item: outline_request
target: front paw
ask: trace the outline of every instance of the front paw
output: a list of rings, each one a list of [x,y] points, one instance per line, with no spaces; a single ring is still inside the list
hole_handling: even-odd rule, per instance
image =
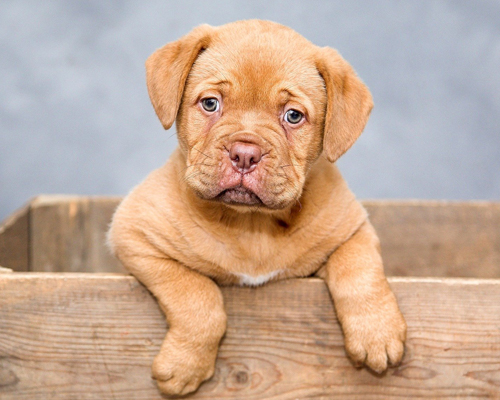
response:
[[[357,366],[365,365],[377,373],[381,373],[386,370],[389,364],[394,366],[399,364],[404,354],[404,342],[406,339],[406,333],[407,327],[404,318],[395,303],[391,310],[373,311],[369,314],[361,315],[351,315],[344,318],[342,325],[344,333],[346,350],[349,356]]]
[[[217,346],[210,345],[204,346],[195,346],[184,341],[175,340],[173,335],[168,334],[163,344],[160,352],[156,357],[153,363],[152,370],[153,378],[157,380],[158,387],[164,394],[172,396],[183,396],[196,390],[202,382],[213,376],[217,351]]]

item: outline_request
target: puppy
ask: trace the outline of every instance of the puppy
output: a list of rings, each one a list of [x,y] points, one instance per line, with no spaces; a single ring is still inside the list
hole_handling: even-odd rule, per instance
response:
[[[349,190],[334,163],[355,141],[363,130],[372,107],[372,96],[347,62],[334,49],[317,47],[289,28],[267,21],[250,20],[232,23],[220,27],[200,26],[182,38],[156,51],[146,62],[147,86],[154,109],[166,130],[176,121],[179,147],[164,166],[153,172],[122,201],[113,218],[109,238],[114,253],[129,271],[153,293],[167,318],[169,330],[151,369],[161,391],[170,395],[182,395],[196,390],[201,382],[212,377],[219,343],[226,329],[226,317],[218,284],[257,285],[274,280],[315,275],[324,279],[331,293],[344,334],[347,353],[357,365],[363,364],[380,373],[403,357],[406,324],[384,275],[378,239],[364,209]]]

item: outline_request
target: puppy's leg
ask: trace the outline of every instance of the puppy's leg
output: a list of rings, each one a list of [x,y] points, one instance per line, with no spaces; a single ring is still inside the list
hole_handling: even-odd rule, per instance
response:
[[[125,261],[131,272],[154,294],[167,318],[169,329],[160,351],[154,361],[152,369],[153,376],[156,380],[161,391],[169,395],[184,395],[197,389],[201,382],[210,378],[214,372],[214,366],[220,340],[226,330],[226,316],[223,306],[223,298],[218,286],[210,279],[172,260],[151,257],[143,258],[136,257]]]
[[[386,369],[389,362],[394,365],[401,361],[404,350],[404,342],[406,338],[406,323],[398,307],[396,299],[389,286],[384,274],[378,238],[371,224],[367,220],[355,234],[332,254],[326,264],[317,274],[326,281],[332,296],[338,317],[344,333],[346,350],[351,359],[358,365],[365,364],[373,370],[380,373]]]

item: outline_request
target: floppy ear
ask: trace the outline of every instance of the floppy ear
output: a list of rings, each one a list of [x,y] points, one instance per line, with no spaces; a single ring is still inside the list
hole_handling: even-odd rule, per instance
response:
[[[368,89],[358,77],[350,65],[333,49],[327,47],[319,49],[316,65],[325,82],[327,94],[327,103],[323,144],[323,149],[328,160],[333,163],[350,148],[363,131],[373,105],[372,97]]]
[[[210,42],[214,29],[208,25],[201,25],[189,33],[178,40],[168,44],[154,52],[146,61],[146,75],[148,92],[153,106],[159,119],[165,129],[169,129],[175,121],[182,97],[186,80],[190,70],[200,51],[207,48]]]

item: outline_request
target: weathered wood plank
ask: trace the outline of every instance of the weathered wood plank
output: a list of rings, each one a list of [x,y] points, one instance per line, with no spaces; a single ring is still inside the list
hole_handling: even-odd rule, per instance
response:
[[[0,266],[18,271],[29,271],[29,218],[30,206],[28,204],[15,212],[0,224]]]
[[[370,214],[370,218],[380,237],[383,256],[387,276],[420,276],[500,278],[500,203],[486,202],[409,201],[374,201],[364,203]]]
[[[228,318],[228,330],[221,347],[215,376],[203,385],[193,398],[208,399],[287,399],[320,398],[327,399],[500,398],[500,280],[423,279],[392,278],[391,283],[409,326],[407,349],[402,365],[380,376],[353,367],[345,356],[342,336],[329,295],[323,282],[317,279],[288,280],[256,288],[227,287],[223,289]],[[16,274],[0,274],[0,396],[1,400],[75,399],[161,399],[150,374],[150,366],[166,331],[164,319],[154,299],[132,276],[85,274]]]
[[[127,272],[121,264],[111,253],[106,244],[106,237],[110,222],[116,208],[121,200],[121,198],[106,198],[92,197],[89,206],[89,211],[88,215],[90,228],[88,234],[87,246],[89,250],[87,257],[88,262],[85,271],[98,272],[109,272],[122,273]]]
[[[31,202],[30,237],[30,270],[42,272],[125,272],[124,268],[110,253],[106,246],[105,237],[108,225],[119,199],[115,198],[64,196],[40,196]]]

